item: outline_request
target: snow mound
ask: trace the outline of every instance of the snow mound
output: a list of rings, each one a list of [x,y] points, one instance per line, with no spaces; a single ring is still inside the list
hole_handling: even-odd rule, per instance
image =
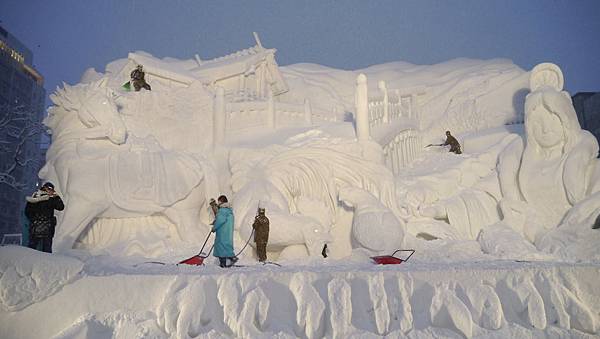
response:
[[[0,247],[0,303],[6,311],[18,311],[30,305],[41,301],[58,291],[61,287],[77,278],[84,265],[80,260],[73,258],[54,254],[52,255],[32,250],[28,248],[17,246]]]
[[[99,315],[86,315],[81,317],[70,327],[54,337],[56,339],[68,339],[89,338],[100,339],[123,338],[161,338],[164,336],[156,325],[156,322],[151,312],[121,312],[117,311]]]

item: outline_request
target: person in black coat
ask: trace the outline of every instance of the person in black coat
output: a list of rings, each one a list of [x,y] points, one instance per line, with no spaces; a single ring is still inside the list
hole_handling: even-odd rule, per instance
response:
[[[450,131],[446,131],[446,141],[442,144],[440,145],[443,146],[450,145],[451,147],[449,151],[450,152],[452,152],[456,154],[460,154],[462,153],[460,143],[451,135]]]
[[[37,191],[31,197],[27,197],[27,202],[25,210],[25,216],[30,220],[29,233],[29,247],[36,250],[41,244],[41,251],[51,253],[52,251],[52,239],[54,235],[57,221],[54,215],[54,210],[62,211],[65,208],[63,202],[54,190],[54,184],[47,182]]]
[[[133,85],[136,92],[141,90],[141,88],[143,88],[149,91],[151,90],[151,86],[146,82],[145,77],[145,73],[143,70],[143,66],[141,65],[137,65],[136,69],[133,70],[130,75],[131,79],[131,84]]]

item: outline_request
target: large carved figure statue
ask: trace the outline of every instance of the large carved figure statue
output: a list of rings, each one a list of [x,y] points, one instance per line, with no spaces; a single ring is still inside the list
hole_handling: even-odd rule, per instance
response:
[[[498,171],[503,199],[500,202],[505,222],[534,241],[547,231],[557,227],[571,208],[598,189],[596,176],[597,166],[598,144],[595,138],[587,131],[581,129],[569,94],[563,90],[563,74],[556,65],[545,63],[537,66],[532,70],[530,81],[531,93],[527,96],[525,104],[525,145],[521,138],[517,138],[507,148],[499,159]]]
[[[176,227],[181,240],[196,241],[208,231],[208,226],[199,223],[199,210],[207,202],[205,174],[208,170],[205,161],[196,155],[178,151],[167,150],[150,137],[140,138],[128,134],[128,129],[121,116],[114,101],[114,93],[107,87],[105,78],[94,83],[71,86],[66,85],[50,97],[56,106],[51,107],[45,123],[52,131],[52,144],[47,153],[47,162],[39,176],[56,183],[58,190],[66,199],[66,208],[56,230],[54,249],[58,251],[70,249],[95,218],[128,218],[153,215],[159,213],[165,215]]]
[[[564,223],[580,223],[573,220],[585,220],[596,217],[600,210],[600,197],[594,200],[594,193],[600,191],[600,166],[597,159],[598,143],[591,133],[581,129],[569,94],[563,90],[563,75],[557,65],[546,63],[535,66],[530,75],[530,94],[526,97],[524,135],[509,134],[493,147],[488,149],[485,157],[472,157],[456,169],[473,171],[477,166],[491,170],[496,167],[497,178],[486,174],[469,186],[463,184],[459,193],[425,206],[420,211],[421,215],[447,222],[452,225],[458,236],[470,239],[480,238],[480,231],[487,233],[482,239],[494,240],[493,229],[507,232],[506,228],[516,231],[515,238],[526,237],[524,248],[532,249],[531,242],[538,246],[541,238]],[[436,178],[436,182],[453,182],[449,171],[441,178]]]

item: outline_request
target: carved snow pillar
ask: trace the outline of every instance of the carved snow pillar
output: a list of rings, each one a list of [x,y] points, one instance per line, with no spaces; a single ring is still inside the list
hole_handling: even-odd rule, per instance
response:
[[[391,170],[393,169],[392,164],[392,156],[389,144],[384,148],[384,150],[385,162],[387,167]]]
[[[421,128],[420,114],[421,108],[419,97],[419,95],[414,95],[413,104],[413,117],[418,130],[422,129]]]
[[[405,163],[405,156],[406,152],[404,139],[401,133],[400,135],[396,137],[398,141],[398,148],[399,156],[398,160],[399,160],[398,167],[398,171],[399,173],[400,169],[404,167]]]
[[[240,94],[245,93],[245,76],[243,73],[238,76],[238,91]]]
[[[391,169],[394,174],[398,174],[398,146],[395,139],[394,138],[390,144],[392,146],[390,147],[391,165]]]
[[[255,75],[256,91],[256,95],[258,98],[262,98],[262,92],[261,94],[262,86],[262,77],[261,70],[260,66],[256,68],[254,73]]]
[[[400,119],[402,116],[402,102],[400,90],[396,89],[395,91],[395,95],[397,99],[397,103],[395,109],[395,113],[394,115],[396,119]]]
[[[413,149],[412,138],[411,134],[408,134],[406,141],[408,149],[407,158],[406,164],[408,165],[412,160]]]
[[[379,81],[378,86],[378,88],[382,91],[383,95],[383,123],[388,123],[390,119],[389,118],[389,101],[388,92],[385,81],[381,80],[383,81]]]
[[[411,95],[407,97],[408,101],[407,110],[407,118],[410,119],[412,118],[412,108],[413,96],[411,93]]]
[[[408,163],[412,162],[412,161],[414,158],[415,147],[414,142],[414,138],[411,131],[409,135],[408,142],[409,148],[409,152]]]
[[[257,72],[258,76],[258,83],[257,87],[258,95],[259,98],[264,98],[266,90],[265,68],[266,67],[262,63],[259,67]]]
[[[415,158],[416,160],[418,148],[416,135],[414,135],[414,131],[413,130],[413,135],[411,140],[412,142],[412,156],[411,161],[414,161]]]
[[[304,119],[305,121],[309,126],[312,125],[312,110],[311,106],[310,101],[307,97],[304,102]]]
[[[369,125],[368,95],[367,82],[367,76],[362,73],[358,75],[357,79],[355,95],[355,102],[356,118],[355,116],[357,139],[360,141],[364,141],[369,140],[370,136]]]
[[[271,129],[275,129],[275,109],[273,93],[270,91],[268,92],[267,111],[267,127]]]
[[[410,138],[408,133],[403,133],[403,143],[405,150],[403,160],[403,166],[407,166],[405,165],[409,162],[410,156]]]
[[[407,165],[410,154],[410,146],[408,141],[408,135],[407,134],[403,132],[400,137],[402,141],[402,167],[403,167]]]
[[[213,104],[213,145],[215,146],[223,142],[225,137],[226,120],[225,103],[225,91],[223,87],[217,87],[215,96]]]

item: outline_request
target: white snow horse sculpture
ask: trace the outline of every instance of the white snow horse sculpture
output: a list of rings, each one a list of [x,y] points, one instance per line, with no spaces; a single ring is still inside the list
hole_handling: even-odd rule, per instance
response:
[[[106,86],[107,78],[92,83],[71,86],[66,85],[50,97],[55,105],[49,109],[49,115],[44,122],[51,130],[53,141],[47,153],[47,163],[40,172],[40,177],[54,182],[66,201],[65,211],[57,227],[54,244],[54,251],[69,250],[94,219],[99,217],[114,218],[127,218],[145,216],[162,213],[174,223],[182,240],[196,241],[208,230],[208,226],[198,227],[200,207],[206,203],[204,174],[206,167],[203,161],[192,155],[166,150],[155,144],[135,144],[139,138],[128,138],[126,125],[119,114],[112,90]]]

